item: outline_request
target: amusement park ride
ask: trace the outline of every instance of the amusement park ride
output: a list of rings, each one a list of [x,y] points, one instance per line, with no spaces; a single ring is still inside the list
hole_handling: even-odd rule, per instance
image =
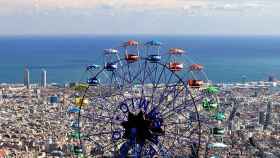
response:
[[[82,79],[76,87],[74,87],[76,97],[72,104],[68,109],[68,115],[71,120],[71,130],[69,133],[69,140],[72,145],[72,149],[73,157],[118,157],[122,158],[129,157],[161,157],[165,158],[177,156],[178,157],[219,157],[219,152],[228,146],[223,143],[223,135],[225,131],[223,127],[225,118],[224,113],[219,110],[218,88],[210,84],[203,70],[204,68],[202,64],[191,63],[184,49],[178,48],[172,48],[166,53],[161,53],[162,42],[156,41],[150,41],[143,44],[134,40],[129,40],[116,49],[112,48],[104,50],[104,65],[90,65],[86,68]]]

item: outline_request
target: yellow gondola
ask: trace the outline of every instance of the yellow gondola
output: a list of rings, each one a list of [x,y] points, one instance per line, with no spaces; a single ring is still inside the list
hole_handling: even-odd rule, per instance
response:
[[[83,107],[88,105],[89,104],[89,100],[87,98],[77,97],[75,99],[75,105],[80,106],[78,107]]]
[[[80,92],[81,92],[85,91],[88,87],[88,84],[82,83],[79,84],[73,87],[73,90]]]

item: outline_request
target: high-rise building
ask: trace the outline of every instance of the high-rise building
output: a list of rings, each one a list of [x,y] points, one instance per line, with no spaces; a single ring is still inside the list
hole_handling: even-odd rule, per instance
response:
[[[272,75],[271,74],[268,78],[269,83],[270,82],[274,82],[277,81],[276,77]]]
[[[3,93],[1,89],[0,91],[0,103],[4,102],[3,101]]]
[[[198,120],[197,113],[195,112],[191,112],[190,111],[189,118],[193,123],[193,121],[197,121]]]
[[[47,86],[47,71],[44,69],[42,69],[41,76],[41,87],[46,88]]]
[[[259,124],[264,125],[265,119],[265,112],[264,111],[260,111],[259,114]]]
[[[272,107],[271,109],[272,103],[270,102],[268,102],[267,107],[266,117],[264,125],[264,129],[267,129],[268,125],[271,125],[272,121],[271,119]]]
[[[29,90],[30,86],[30,72],[28,68],[26,67],[24,71],[24,84]]]

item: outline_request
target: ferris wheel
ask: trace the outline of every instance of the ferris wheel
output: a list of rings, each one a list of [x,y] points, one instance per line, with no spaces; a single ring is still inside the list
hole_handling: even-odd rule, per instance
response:
[[[200,106],[211,109],[218,103],[213,96],[217,91],[217,89],[208,85],[208,80],[204,72],[202,64],[196,64],[181,60],[186,58],[184,49],[178,48],[172,48],[166,53],[161,53],[162,42],[156,41],[150,41],[143,44],[134,40],[129,40],[116,49],[104,49],[104,65],[91,65],[87,67],[83,78],[75,88],[76,92],[74,100],[68,111],[70,117],[72,130],[69,135],[69,139],[72,145],[72,152],[79,157],[118,157],[122,158],[129,157],[171,157],[178,156],[185,157],[190,156],[199,158],[201,145],[207,143],[202,134],[203,126],[201,123],[208,123],[206,118],[208,113],[200,113]]]

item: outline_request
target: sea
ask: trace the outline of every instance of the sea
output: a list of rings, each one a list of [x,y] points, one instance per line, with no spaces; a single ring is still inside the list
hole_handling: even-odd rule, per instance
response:
[[[121,45],[121,43],[130,39],[134,39],[143,43],[152,40],[157,40],[163,43],[161,53],[165,54],[170,47],[178,47],[187,50],[186,58],[189,58],[196,63],[203,64],[207,75],[209,79],[216,83],[231,83],[246,80],[250,81],[267,80],[268,76],[273,76],[280,79],[280,37],[274,36],[188,36],[130,35],[116,35],[112,36],[108,35],[100,35],[96,36],[92,35],[90,36],[18,36],[0,37],[0,83],[23,83],[23,73],[26,66],[30,69],[30,78],[32,83],[40,83],[41,68],[47,69],[48,83],[65,83],[78,81],[84,72],[86,65],[93,64],[103,64],[103,50],[106,48],[115,48]]]

